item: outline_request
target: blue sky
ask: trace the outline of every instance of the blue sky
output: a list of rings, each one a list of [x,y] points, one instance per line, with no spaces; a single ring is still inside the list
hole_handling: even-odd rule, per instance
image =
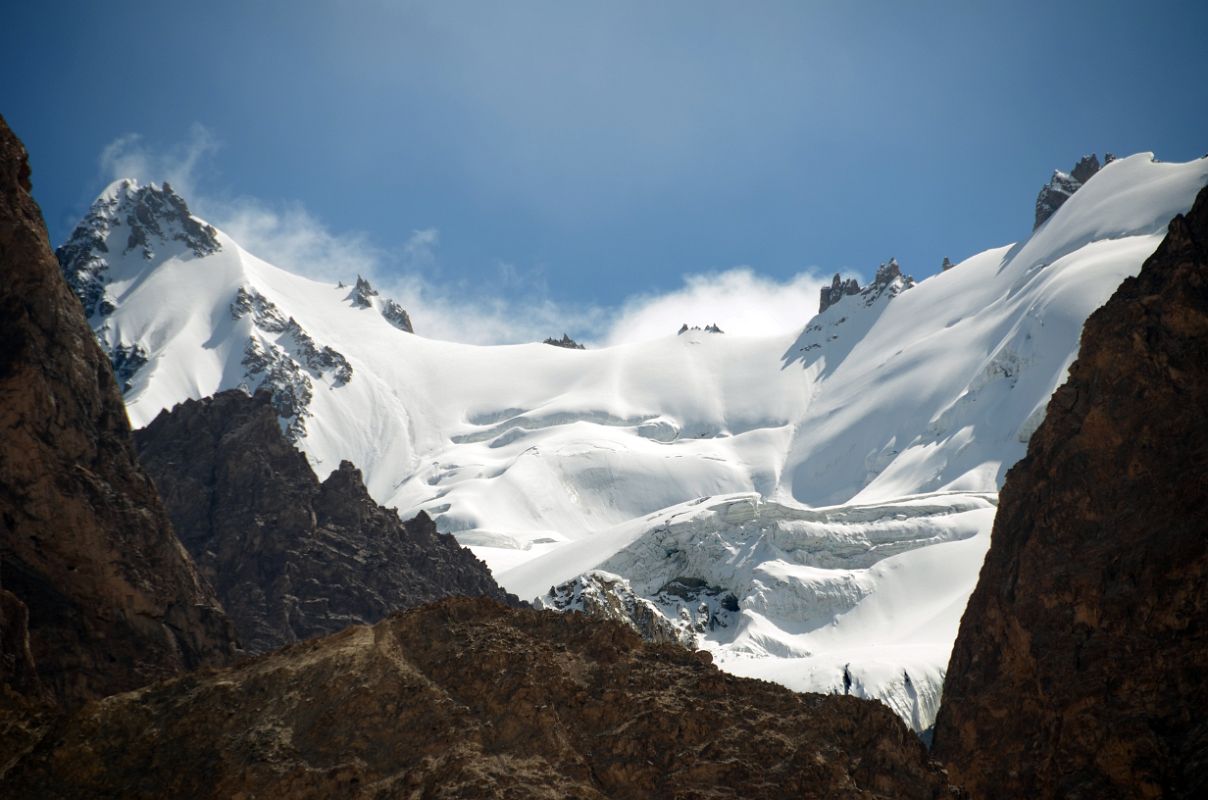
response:
[[[658,298],[742,265],[766,295],[788,285],[812,293],[800,278],[842,271],[865,275],[893,255],[917,278],[937,271],[939,263],[1028,236],[1035,194],[1054,167],[1069,169],[1081,153],[1154,151],[1165,160],[1187,160],[1208,153],[1208,3],[1113,3],[688,2],[641,3],[171,2],[118,2],[26,3],[8,10],[0,39],[0,110],[30,149],[36,194],[57,244],[116,170],[146,170],[144,181],[178,177],[201,212],[234,225],[272,258],[327,259],[351,274],[359,262],[384,280],[405,278],[490,302],[505,317],[537,306],[560,309],[541,322],[599,329],[599,318],[639,297]],[[318,255],[288,238],[307,224],[321,231]]]

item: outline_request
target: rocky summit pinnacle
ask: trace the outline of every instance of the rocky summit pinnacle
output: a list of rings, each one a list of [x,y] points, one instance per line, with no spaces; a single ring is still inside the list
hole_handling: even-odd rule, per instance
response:
[[[819,313],[823,312],[845,296],[856,294],[861,290],[857,279],[853,278],[845,280],[836,272],[830,286],[824,286],[821,290]]]
[[[136,180],[124,179],[110,185],[93,204],[67,241],[55,253],[67,283],[83,304],[86,317],[106,316],[113,311],[113,303],[105,297],[110,256],[137,253],[147,262],[166,252],[185,252],[199,258],[221,250],[215,229],[192,215],[184,200],[169,184],[140,186]]]
[[[1095,153],[1081,157],[1070,174],[1055,169],[1048,184],[1042,188],[1036,200],[1034,229],[1038,228],[1046,221],[1083,185],[1101,169],[1100,163]]]
[[[891,257],[888,261],[879,265],[873,280],[868,286],[861,288],[855,278],[843,280],[836,273],[829,287],[823,287],[821,291],[820,314],[849,296],[860,296],[863,306],[870,306],[883,296],[893,297],[914,286],[916,282],[912,277],[903,274],[896,258]]]
[[[544,344],[570,349],[576,349],[581,350],[586,349],[584,345],[577,342],[570,337],[564,332],[561,338],[557,339],[550,337],[543,340]]]
[[[372,297],[378,296],[378,292],[367,280],[358,274],[354,288],[351,291],[348,298],[354,306],[362,308],[368,308],[372,307]]]
[[[381,297],[379,291],[373,287],[368,280],[358,275],[354,286],[346,298],[357,308],[368,309],[377,307],[383,318],[396,328],[408,333],[414,333],[412,322],[408,313],[399,303],[392,299]],[[374,298],[378,298],[376,305]]]

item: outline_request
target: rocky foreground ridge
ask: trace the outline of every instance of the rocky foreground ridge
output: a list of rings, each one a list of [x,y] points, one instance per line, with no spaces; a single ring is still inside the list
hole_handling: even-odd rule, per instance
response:
[[[884,706],[850,697],[794,694],[780,686],[721,674],[704,656],[673,645],[652,646],[621,625],[570,615],[506,608],[488,600],[457,599],[396,615],[372,627],[354,627],[330,637],[295,645],[232,669],[194,674],[91,705],[54,733],[8,777],[13,797],[59,798],[89,796],[208,798],[244,797],[705,798],[929,798],[957,796],[919,742]]]
[[[174,534],[154,487],[136,460],[124,406],[107,359],[95,341],[80,304],[62,279],[38,208],[31,195],[30,172],[25,149],[0,118],[0,660],[0,708],[15,696],[51,697],[67,705],[130,689],[199,665],[223,661],[233,653],[234,635],[214,596]]]
[[[976,798],[1208,797],[1208,502],[1208,194],[1204,189],[1188,214],[1175,217],[1161,246],[1084,325],[1080,353],[1023,458],[1008,474],[1001,496],[990,549],[964,616],[949,666],[933,749]]]
[[[434,523],[423,513],[404,524],[395,510],[381,507],[370,498],[358,469],[344,461],[323,483],[318,480],[304,455],[293,447],[282,432],[270,393],[262,390],[253,397],[234,389],[204,400],[189,400],[164,413],[135,435],[140,457],[159,490],[179,537],[214,588],[235,625],[242,645],[251,652],[264,652],[298,640],[334,632],[353,624],[377,622],[389,613],[451,595],[485,596],[514,604],[519,602],[496,584],[485,564],[447,535],[438,533]]]

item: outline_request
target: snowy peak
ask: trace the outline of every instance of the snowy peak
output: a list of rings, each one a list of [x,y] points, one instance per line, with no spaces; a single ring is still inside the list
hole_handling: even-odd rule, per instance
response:
[[[215,229],[192,215],[183,199],[168,184],[139,186],[133,179],[123,179],[113,183],[99,196],[67,242],[55,251],[68,283],[81,300],[88,316],[106,316],[113,311],[113,302],[105,296],[111,257],[137,253],[145,261],[151,261],[161,254],[187,252],[199,258],[221,250]]]

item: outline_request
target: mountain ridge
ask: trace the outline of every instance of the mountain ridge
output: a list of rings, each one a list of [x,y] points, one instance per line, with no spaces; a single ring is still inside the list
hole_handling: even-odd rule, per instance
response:
[[[574,352],[541,344],[480,347],[432,340],[404,332],[384,318],[376,290],[307,280],[258,259],[218,230],[219,251],[199,259],[190,252],[149,262],[136,252],[110,266],[122,298],[97,332],[111,348],[142,348],[147,362],[130,377],[126,408],[138,427],[183,399],[272,383],[284,421],[321,479],[347,460],[360,466],[373,499],[410,517],[422,511],[488,563],[502,586],[529,599],[593,569],[603,569],[658,593],[652,579],[702,581],[740,599],[733,626],[701,634],[701,643],[725,668],[768,677],[800,690],[834,691],[849,673],[854,691],[886,700],[917,728],[931,723],[959,618],[987,545],[995,494],[1008,467],[1021,457],[1077,349],[1082,323],[1157,246],[1171,217],[1187,208],[1208,177],[1208,159],[1173,165],[1140,153],[1105,165],[1026,240],[980,253],[909,288],[896,263],[867,295],[846,295],[794,331],[764,338],[692,331],[636,344]],[[892,557],[813,565],[802,554],[845,549],[893,552]],[[341,356],[351,377],[306,356],[325,347]],[[231,314],[241,292],[274,313]],[[721,553],[727,566],[721,574],[697,568],[703,552]],[[284,330],[292,319],[314,349]],[[674,530],[675,551],[652,546]],[[642,548],[655,562],[632,561],[629,548]],[[894,609],[878,600],[895,593],[904,599]],[[696,574],[667,574],[674,565],[689,565]],[[833,521],[812,522],[816,510]]]
[[[337,632],[348,625],[374,623],[392,612],[451,595],[487,596],[514,605],[518,599],[500,590],[483,563],[445,534],[439,534],[425,513],[403,523],[395,510],[381,508],[368,497],[360,471],[346,460],[321,483],[281,430],[269,393],[263,390],[251,397],[235,389],[198,401],[190,399],[163,413],[135,435],[140,461],[154,481],[179,536],[203,574],[215,588],[247,651],[258,654],[310,637]]]

